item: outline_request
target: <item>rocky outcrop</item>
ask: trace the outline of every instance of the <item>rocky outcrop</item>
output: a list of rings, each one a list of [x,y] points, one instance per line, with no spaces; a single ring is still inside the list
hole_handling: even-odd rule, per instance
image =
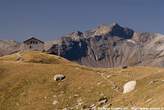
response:
[[[20,49],[20,43],[17,42],[12,40],[0,40],[0,56],[11,54],[19,51]]]
[[[88,66],[101,67],[108,67],[119,66],[121,62],[122,66],[124,62],[122,57],[126,56],[128,56],[123,54],[123,50],[125,46],[128,47],[127,50],[127,51],[131,49],[131,46],[126,46],[131,44],[126,43],[125,39],[130,39],[133,35],[133,30],[126,28],[124,28],[115,23],[111,27],[104,25],[102,25],[92,30],[87,31],[83,33],[81,32],[75,32],[67,35],[61,38],[60,43],[53,45],[48,51],[49,53],[56,54],[73,61],[77,61],[78,63],[83,64]]]
[[[143,33],[135,32],[131,29],[122,27],[116,23],[114,23],[110,26],[105,25],[101,25],[94,29],[86,31],[87,32],[74,32],[63,37],[55,44],[50,47],[47,51],[50,53],[58,55],[68,59],[72,61],[75,61],[81,64],[94,67],[121,67],[127,65],[127,66],[140,65],[160,66],[164,66],[163,59],[164,59],[162,55],[164,54],[163,49],[164,51],[164,36],[156,33]]]

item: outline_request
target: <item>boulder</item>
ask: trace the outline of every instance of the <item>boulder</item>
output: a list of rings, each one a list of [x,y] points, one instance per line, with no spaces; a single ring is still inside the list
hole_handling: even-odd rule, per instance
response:
[[[108,98],[106,97],[101,97],[98,102],[99,105],[103,105],[107,103],[108,102]]]
[[[134,90],[136,86],[136,81],[130,81],[126,83],[125,83],[123,87],[123,94],[128,93]]]
[[[65,79],[65,76],[62,74],[56,74],[54,77],[55,82],[56,81],[60,81]]]
[[[129,67],[127,66],[123,66],[122,69],[127,69]]]

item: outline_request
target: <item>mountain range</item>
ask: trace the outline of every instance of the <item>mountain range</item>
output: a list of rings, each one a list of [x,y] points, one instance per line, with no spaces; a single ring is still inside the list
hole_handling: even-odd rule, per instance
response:
[[[77,31],[63,36],[59,39],[54,41],[45,42],[45,51],[51,54],[59,55],[60,56],[83,65],[94,67],[111,67],[134,66],[138,65],[145,66],[154,66],[163,67],[164,65],[164,35],[158,33],[142,32],[136,32],[132,29],[125,27],[120,26],[118,23],[114,23],[110,25],[101,25],[93,29],[88,30],[84,32]],[[4,55],[9,54],[20,51],[20,46],[21,44],[15,41],[2,41],[1,39],[0,44],[0,56]]]

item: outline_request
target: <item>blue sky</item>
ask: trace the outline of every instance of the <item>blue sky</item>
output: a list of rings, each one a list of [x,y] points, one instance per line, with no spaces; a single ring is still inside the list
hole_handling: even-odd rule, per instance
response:
[[[53,40],[64,35],[73,31],[79,31],[77,30],[84,31],[93,28],[101,24],[110,24],[113,22],[118,22],[120,25],[134,29],[135,31],[148,32],[158,32],[164,34],[164,0],[0,0],[0,39],[12,39],[16,40],[21,41],[31,36],[35,36],[43,40]]]

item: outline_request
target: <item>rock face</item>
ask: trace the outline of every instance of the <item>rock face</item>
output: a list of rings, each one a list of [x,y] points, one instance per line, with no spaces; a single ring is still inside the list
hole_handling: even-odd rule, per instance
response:
[[[124,95],[126,93],[128,93],[134,90],[136,86],[136,81],[130,81],[126,83],[125,83],[123,87],[123,91]]]
[[[47,50],[50,53],[62,56],[63,57],[72,61],[78,62],[80,64],[88,66],[97,67],[121,67],[126,65],[129,66],[137,65],[158,66],[164,66],[164,57],[163,59],[164,51],[163,53],[164,47],[164,35],[162,35],[155,33],[143,33],[135,32],[131,29],[122,27],[116,23],[114,23],[110,26],[105,25],[101,25],[94,29],[89,30],[85,32],[74,32],[70,34],[63,36],[60,40],[59,38],[58,42],[50,46]]]
[[[17,42],[12,40],[0,40],[0,56],[11,54],[19,51],[20,49],[20,43]]]

